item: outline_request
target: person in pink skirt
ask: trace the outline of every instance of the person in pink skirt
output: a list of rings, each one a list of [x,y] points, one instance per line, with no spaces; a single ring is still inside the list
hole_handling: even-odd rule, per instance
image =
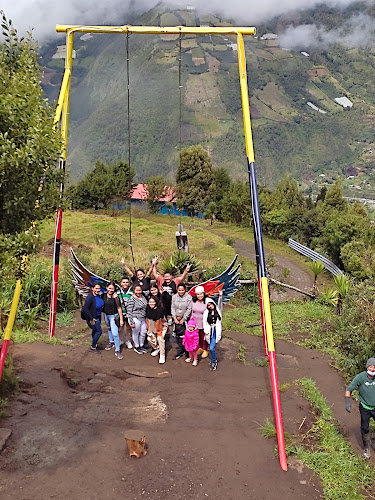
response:
[[[191,318],[187,324],[187,329],[185,330],[185,334],[182,342],[189,354],[189,356],[186,360],[189,364],[191,361],[193,366],[197,366],[198,362],[197,356],[197,352],[199,344],[199,331],[196,325],[194,318]]]

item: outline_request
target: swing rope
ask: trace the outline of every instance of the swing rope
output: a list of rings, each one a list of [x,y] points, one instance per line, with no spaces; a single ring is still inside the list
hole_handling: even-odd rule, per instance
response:
[[[182,81],[182,34],[180,30],[179,39],[179,170],[181,170],[181,160],[182,140],[182,88],[183,90]],[[180,222],[180,227],[182,227],[182,223],[181,206],[179,210]]]
[[[131,251],[134,273],[136,273],[136,268],[133,250],[132,239],[132,218],[131,195],[131,178],[130,174],[131,166],[131,146],[130,123],[130,82],[129,59],[129,32],[127,32],[126,42],[127,78],[127,110],[128,142],[128,157],[129,179],[129,244]]]

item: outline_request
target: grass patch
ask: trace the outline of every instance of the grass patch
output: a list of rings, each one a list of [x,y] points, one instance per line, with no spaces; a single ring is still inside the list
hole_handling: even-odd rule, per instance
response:
[[[24,343],[43,342],[48,343],[54,345],[62,345],[67,343],[57,337],[53,337],[50,339],[48,335],[40,333],[42,332],[23,329],[14,329],[12,333],[11,339],[16,343]]]
[[[20,379],[15,375],[12,357],[8,354],[5,360],[4,366],[2,374],[2,378],[0,382],[0,419],[4,418],[8,416],[6,409],[9,405],[8,398],[18,393]]]
[[[63,312],[59,313],[56,314],[56,326],[63,327],[71,326],[74,322],[74,318],[72,312],[65,310]]]
[[[271,419],[267,418],[265,422],[260,428],[261,433],[263,437],[270,438],[276,437],[277,433],[276,432],[276,428],[274,423]]]
[[[341,500],[345,498],[352,500],[363,500],[367,497],[361,492],[370,488],[375,480],[375,471],[363,458],[356,455],[350,445],[339,432],[331,409],[317,388],[314,381],[305,377],[296,382],[301,388],[303,396],[308,400],[317,415],[317,420],[309,432],[309,438],[313,437],[313,445],[309,447],[297,446],[297,457],[303,461],[308,467],[316,472],[321,478],[324,493],[326,500]]]
[[[263,358],[256,358],[254,362],[255,365],[259,367],[264,367],[268,366],[268,359],[265,357],[261,357]]]
[[[287,340],[296,340],[300,343],[305,344],[309,340],[311,336],[317,336],[322,335],[322,328],[327,329],[333,316],[333,311],[328,307],[315,301],[306,302],[295,300],[294,301],[272,304],[271,309],[273,324],[273,331],[275,338]],[[249,334],[261,336],[262,332],[261,326],[251,326],[260,323],[260,309],[258,304],[252,304],[244,306],[238,307],[226,310],[223,315],[223,330],[233,330]]]
[[[237,359],[246,365],[249,365],[249,363],[246,358],[246,347],[244,344],[240,343],[237,345],[239,346],[239,350],[237,355]]]
[[[118,264],[122,255],[128,263],[132,263],[129,243],[129,217],[125,213],[115,218],[105,213],[68,212],[64,214],[64,220],[62,237],[70,242],[75,249],[81,244],[87,245],[89,249],[77,250],[78,258],[89,253],[90,257],[90,265],[94,272],[96,267],[102,267],[103,260],[110,265]],[[160,215],[147,215],[147,219],[133,216],[132,223],[132,230],[133,248],[137,267],[147,267],[152,257],[156,254],[162,259],[171,255],[176,249],[175,229],[179,222],[179,218]],[[235,254],[234,250],[229,246],[218,236],[208,231],[209,222],[193,220],[193,225],[188,226],[192,219],[185,218],[183,222],[189,238],[189,245],[195,255],[199,256],[203,266],[210,267],[218,259],[228,265],[232,260]],[[54,221],[45,221],[41,227],[41,241],[45,242],[54,237]],[[210,248],[206,248],[207,240],[210,240]]]
[[[308,378],[303,378],[294,382],[300,387],[303,397],[307,399],[316,415],[316,420],[312,427],[305,434],[305,438],[301,444],[296,436],[285,433],[286,456],[294,455],[321,478],[325,500],[340,500],[344,499],[357,500],[364,500],[368,497],[363,492],[370,493],[371,489],[375,480],[375,471],[363,458],[356,455],[351,446],[340,433],[338,426],[331,409],[323,395],[319,391],[314,381]],[[263,437],[276,438],[276,430],[273,420],[267,418],[265,422],[260,428]]]

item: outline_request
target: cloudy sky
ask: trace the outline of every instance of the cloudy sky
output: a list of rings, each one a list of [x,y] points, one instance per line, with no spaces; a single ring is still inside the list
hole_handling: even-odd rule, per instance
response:
[[[159,3],[155,0],[104,0],[100,1],[86,0],[1,0],[0,7],[5,13],[8,19],[12,19],[15,26],[21,34],[32,28],[34,33],[34,37],[41,41],[54,36],[56,24],[93,24],[97,25],[109,23],[116,24],[114,20],[118,19],[118,24],[125,24],[127,14],[130,8],[136,8],[139,13],[149,9]],[[237,20],[238,24],[249,25],[254,25],[276,15],[300,8],[309,8],[323,1],[321,0],[234,0],[224,2],[220,0],[204,0],[205,10],[211,12],[219,13],[226,17]],[[298,40],[306,38],[311,41],[317,37],[329,44],[329,36],[322,31],[318,32],[316,26],[307,26],[299,29],[296,33],[291,29],[286,34],[283,42],[285,46],[292,46],[294,36],[298,37]],[[356,0],[325,0],[326,4],[334,6],[347,6]],[[202,4],[201,0],[187,0],[182,5],[194,5],[198,7]],[[360,21],[366,25],[366,31],[371,30],[371,19],[367,18]],[[341,33],[337,33],[332,35],[340,38]],[[369,4],[374,0],[367,0]],[[177,4],[178,0],[172,3]]]

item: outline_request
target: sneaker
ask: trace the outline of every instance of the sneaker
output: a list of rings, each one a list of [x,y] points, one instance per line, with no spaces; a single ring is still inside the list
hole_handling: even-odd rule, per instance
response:
[[[202,355],[201,354],[202,359],[207,358],[209,354],[207,350],[203,350]]]
[[[100,354],[100,350],[97,349],[97,347],[90,346],[89,352]]]
[[[127,348],[130,349],[134,348],[133,347],[132,343],[128,340],[125,342]]]
[[[140,347],[139,349],[144,353],[148,353],[148,350],[144,347]]]
[[[144,354],[144,350],[143,352],[140,347],[134,347],[134,351],[139,354]]]
[[[185,362],[190,363],[191,362],[191,358],[186,358]]]
[[[173,360],[176,360],[181,358],[182,356],[183,358],[183,354],[176,354],[173,358]]]
[[[105,347],[105,350],[108,350],[106,351],[110,350],[115,347],[115,344],[111,342]]]
[[[164,364],[165,362],[165,355],[160,355],[159,360],[159,364]]]
[[[363,452],[363,456],[365,459],[369,459],[370,457],[370,448],[367,444],[367,447],[366,445]]]
[[[192,363],[192,366],[197,366],[198,364],[198,360],[194,360]]]
[[[216,360],[215,362],[211,362],[210,365],[210,370],[212,370],[212,371],[217,369],[217,364],[218,364]]]
[[[120,351],[115,351],[115,355],[118,359],[122,360],[123,358],[123,356]]]
[[[153,356],[157,356],[159,354],[160,350],[159,349],[155,349],[150,353],[152,357]]]

